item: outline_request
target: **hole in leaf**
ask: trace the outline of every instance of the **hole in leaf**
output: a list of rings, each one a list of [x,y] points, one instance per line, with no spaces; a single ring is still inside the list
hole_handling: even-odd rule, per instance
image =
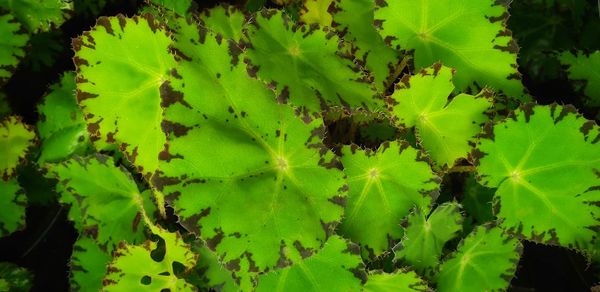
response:
[[[176,276],[179,278],[183,277],[183,276],[185,272],[185,267],[182,263],[178,262],[173,262],[172,264],[173,272],[175,275]]]
[[[157,240],[157,248],[150,253],[153,260],[157,262],[162,262],[164,258],[166,252],[165,243],[164,239],[161,238],[157,236],[153,235],[153,240]]]
[[[152,278],[151,277],[146,275],[142,277],[140,283],[143,285],[150,285],[152,281]]]

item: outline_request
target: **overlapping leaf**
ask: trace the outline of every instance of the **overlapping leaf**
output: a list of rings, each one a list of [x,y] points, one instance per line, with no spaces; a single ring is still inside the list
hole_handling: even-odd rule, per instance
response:
[[[588,98],[587,102],[589,106],[597,107],[600,106],[600,49],[588,55],[586,55],[580,52],[577,55],[567,52],[560,54],[560,62],[568,66],[568,71],[569,79],[583,81],[583,91]]]
[[[597,203],[600,202],[600,150],[598,126],[582,117],[570,106],[560,106],[555,104],[550,106],[539,106],[527,105],[516,111],[514,117],[495,126],[487,139],[482,139],[475,154],[483,157],[479,159],[478,171],[481,183],[490,188],[497,188],[494,199],[495,214],[501,221],[501,227],[524,238],[538,242],[558,245],[585,250],[590,247],[597,236],[596,228],[600,225],[600,208]]]
[[[88,147],[89,143],[89,136],[83,114],[77,104],[75,97],[75,73],[66,73],[61,79],[59,83],[50,86],[50,93],[46,95],[43,102],[38,107],[40,118],[37,124],[38,131],[42,145],[41,152],[38,162],[42,164],[45,162],[56,162],[67,158],[74,154],[84,154]]]
[[[378,256],[388,249],[390,240],[398,240],[402,236],[401,221],[410,211],[414,206],[428,211],[439,187],[439,179],[431,169],[427,162],[420,160],[420,153],[415,149],[404,143],[396,142],[385,142],[377,151],[363,150],[355,146],[347,146],[342,149],[342,162],[344,170],[348,177],[349,194],[344,218],[339,228],[340,232],[355,242],[365,246],[373,255]]]
[[[504,234],[499,227],[479,226],[463,240],[454,254],[440,266],[439,271],[434,280],[437,285],[437,291],[443,292],[448,291],[463,291],[467,292],[488,291],[501,291],[506,290],[513,276],[517,266],[522,248],[519,241]]]
[[[358,247],[338,236],[331,236],[327,241],[322,249],[315,254],[298,262],[291,266],[280,270],[276,270],[259,277],[256,291],[360,291],[362,282],[366,281],[366,275],[363,269],[363,265]]]
[[[25,227],[25,210],[27,202],[27,199],[23,190],[19,185],[15,177],[6,181],[0,178],[0,206],[2,206],[2,212],[0,212],[0,237],[3,237],[12,233]]]
[[[186,280],[203,291],[209,291],[214,290],[228,292],[239,291],[240,287],[235,282],[231,272],[226,269],[219,261],[217,255],[205,246],[201,245],[202,246],[192,246],[192,251],[199,256],[196,266]]]
[[[329,10],[330,5],[332,4],[334,0],[303,0],[302,6],[300,10],[299,17],[300,21],[304,23],[309,25],[313,24],[317,24],[323,27],[328,26],[332,26],[333,18]]]
[[[10,116],[0,121],[0,172],[2,180],[7,181],[16,175],[16,167],[24,160],[28,150],[33,144],[35,140],[35,133],[29,126],[24,124],[18,116]]]
[[[72,291],[100,291],[102,288],[102,281],[107,271],[108,265],[112,258],[109,252],[105,250],[92,238],[88,236],[80,236],[74,244],[73,251],[71,258],[70,267],[71,274],[70,279],[70,287]]]
[[[374,15],[375,1],[369,0],[336,0],[334,6],[330,10],[334,11],[333,18],[333,26],[339,31],[343,33],[344,40],[351,42],[352,49],[352,53],[361,64],[369,70],[373,77],[373,81],[380,92],[384,92],[392,83],[404,68],[402,61],[403,56],[400,52],[387,46],[382,38],[372,24],[374,21]]]
[[[417,291],[423,292],[430,291],[426,282],[421,279],[414,271],[404,271],[400,270],[393,273],[386,273],[379,271],[374,271],[369,273],[367,283],[364,285],[363,292],[379,292],[400,291],[404,291],[408,292]]]
[[[475,1],[449,0],[430,1],[426,0],[404,1],[390,1],[376,1],[378,8],[375,12],[375,24],[380,28],[382,37],[392,46],[399,49],[414,50],[414,61],[416,69],[425,68],[438,61],[457,70],[456,79],[457,90],[462,91],[472,88],[476,90],[486,86],[502,91],[512,98],[523,98],[524,91],[517,68],[517,46],[513,40],[505,24],[508,15],[506,7],[498,1],[492,0]]]
[[[196,263],[196,257],[192,252],[187,244],[183,242],[178,233],[170,233],[155,226],[149,226],[153,233],[160,237],[164,242],[164,256],[160,259],[156,259],[150,254],[158,249],[158,243],[154,241],[147,241],[142,245],[121,244],[115,252],[115,257],[108,268],[108,273],[106,277],[103,281],[103,291],[195,291],[194,287],[179,277],[176,273],[175,267],[179,265],[183,267],[186,271],[192,268]]]
[[[175,13],[182,16],[186,16],[191,13],[192,5],[192,0],[149,0],[149,2],[155,5],[158,5]]]
[[[397,86],[395,91],[391,97],[393,114],[397,118],[398,123],[406,127],[414,127],[421,144],[438,166],[442,167],[446,166],[452,167],[457,159],[466,158],[471,149],[469,143],[481,130],[481,125],[490,119],[484,114],[491,106],[491,102],[483,92],[477,96],[460,94],[448,101],[448,97],[454,89],[453,81],[453,71],[449,68],[436,63],[434,66],[424,69],[419,73],[413,76],[405,75]]]
[[[0,85],[4,84],[12,75],[13,72],[16,68],[20,60],[25,54],[24,48],[30,37],[22,30],[21,26],[11,13],[0,11],[0,34],[2,37],[0,40]]]
[[[436,266],[442,254],[444,244],[455,237],[462,229],[463,218],[460,212],[460,206],[456,203],[447,203],[437,207],[429,216],[420,209],[416,209],[406,220],[404,237],[399,245],[394,248],[396,252],[396,258],[401,260],[418,271],[423,272]]]
[[[339,220],[344,212],[340,202],[345,198],[343,175],[333,154],[322,145],[323,123],[321,119],[310,120],[308,116],[298,117],[289,106],[277,104],[273,93],[259,81],[248,76],[246,69],[239,59],[243,57],[229,54],[232,43],[210,33],[198,30],[197,26],[182,22],[176,36],[176,49],[180,51],[182,61],[175,74],[182,77],[173,83],[174,90],[182,92],[181,99],[166,108],[164,126],[169,138],[168,146],[161,153],[160,174],[154,177],[153,184],[167,195],[183,225],[200,235],[230,269],[241,273],[263,271],[277,266],[284,267],[290,263],[288,255],[310,252],[319,248],[331,230],[331,224]]]
[[[84,112],[92,139],[98,148],[103,149],[109,144],[118,145],[130,161],[135,164],[142,173],[147,176],[156,170],[159,152],[164,146],[166,139],[160,127],[162,118],[161,102],[166,103],[173,101],[177,98],[168,89],[171,76],[170,71],[175,65],[175,60],[169,52],[171,41],[151,15],[146,15],[129,18],[120,15],[116,17],[101,17],[94,28],[77,39],[73,43],[77,68],[77,99]]]
[[[373,110],[381,108],[383,103],[365,74],[358,69],[352,60],[341,56],[338,45],[339,40],[336,34],[328,28],[321,29],[314,26],[298,26],[284,13],[274,10],[264,10],[256,16],[256,21],[248,28],[250,44],[248,50],[249,70],[260,79],[273,85],[277,93],[280,102],[288,102],[295,106],[305,107],[312,113],[333,105],[355,108],[361,107]]]
[[[139,203],[144,202],[147,213],[151,215],[154,209],[149,192],[139,192],[135,182],[127,171],[120,167],[115,166],[112,158],[100,154],[84,158],[76,157],[56,165],[48,165],[50,175],[58,179],[57,191],[61,193],[60,202],[66,204],[70,204],[69,219],[74,221],[76,227],[82,233],[92,236],[95,240],[109,251],[121,241],[126,241],[130,243],[140,243],[145,239],[143,222],[141,220],[143,215]]]
[[[73,2],[66,0],[9,0],[9,1],[0,1],[0,8],[8,9],[30,32],[47,31],[53,27],[58,27],[69,17],[71,12],[73,9]]]

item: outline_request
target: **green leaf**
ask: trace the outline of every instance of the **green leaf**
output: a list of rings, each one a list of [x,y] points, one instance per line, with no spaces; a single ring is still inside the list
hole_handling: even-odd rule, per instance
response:
[[[390,241],[398,240],[402,236],[401,221],[415,206],[423,209],[428,210],[439,188],[439,179],[427,162],[421,160],[421,153],[407,144],[399,142],[384,142],[377,151],[359,149],[357,146],[343,146],[341,159],[345,172],[348,177],[349,192],[344,219],[339,227],[340,233],[363,246],[374,256],[379,256],[390,247]]]
[[[24,229],[25,225],[25,210],[27,203],[27,199],[23,190],[19,185],[15,177],[8,180],[0,180],[0,206],[2,206],[2,212],[0,212],[0,238],[8,235],[18,230]]]
[[[522,246],[518,240],[506,236],[499,227],[479,226],[472,231],[459,245],[456,252],[440,266],[439,271],[433,280],[437,285],[437,292],[454,291],[476,292],[481,291],[502,291],[507,289],[516,269],[522,250]]]
[[[324,245],[322,249],[315,254],[287,268],[272,271],[259,277],[256,291],[361,291],[361,282],[366,281],[366,275],[363,270],[363,265],[358,247],[338,236],[332,236]]]
[[[431,290],[427,287],[427,283],[420,278],[414,271],[404,271],[400,270],[393,273],[384,273],[381,271],[371,271],[368,276],[368,280],[362,291],[365,292],[380,292],[403,291],[409,292],[416,291],[426,292]]]
[[[486,188],[478,184],[474,175],[469,175],[464,183],[463,197],[461,201],[461,204],[468,215],[467,220],[473,220],[481,224],[495,219],[492,209],[492,202],[495,189]]]
[[[197,287],[202,291],[239,291],[240,289],[235,282],[231,272],[227,270],[219,260],[216,254],[215,254],[204,245],[192,245],[193,252],[198,255],[198,261],[191,275],[186,278],[187,281]]]
[[[89,147],[89,136],[83,114],[77,104],[75,97],[75,74],[70,72],[63,75],[59,83],[50,86],[50,92],[45,97],[42,103],[38,106],[38,110],[40,117],[37,125],[38,131],[42,145],[41,150],[41,154],[37,162],[41,165],[46,162],[57,162],[68,158],[74,154],[85,154]]]
[[[398,123],[406,128],[415,127],[417,136],[422,146],[439,167],[452,167],[458,158],[466,158],[471,149],[470,143],[481,130],[481,125],[490,118],[484,113],[493,105],[484,92],[476,96],[460,94],[448,101],[448,96],[452,93],[454,86],[452,82],[453,76],[453,70],[438,63],[413,76],[405,75],[397,86],[395,91],[391,97],[393,115],[397,118]]]
[[[65,55],[68,48],[64,46],[64,43],[67,38],[61,30],[52,30],[52,31],[36,33],[32,35],[29,41],[28,49],[26,57],[23,60],[22,65],[25,70],[30,70],[34,72],[41,72],[45,70],[51,70],[52,66],[56,63],[58,59]]]
[[[323,27],[328,26],[332,26],[333,19],[329,9],[334,0],[303,0],[302,6],[300,10],[300,21],[304,23],[309,25],[313,24],[317,24]]]
[[[562,63],[568,66],[567,72],[570,80],[582,81],[582,87],[584,92],[588,99],[586,101],[588,106],[596,107],[600,107],[600,49],[588,55],[578,52],[576,55],[568,52],[563,52],[559,58]]]
[[[73,249],[73,253],[71,257],[70,268],[71,268],[70,285],[72,291],[101,291],[102,287],[102,281],[107,271],[108,265],[112,258],[108,252],[104,249],[93,239],[87,236],[80,236],[75,243]]]
[[[59,27],[70,15],[73,8],[73,3],[68,0],[9,0],[9,1],[0,1],[0,7],[10,10],[13,15],[31,32],[47,31],[54,27]]]
[[[77,66],[77,99],[86,117],[92,140],[99,149],[106,149],[109,144],[117,145],[144,176],[148,176],[156,170],[158,162],[158,153],[164,146],[166,139],[160,128],[162,119],[161,98],[163,103],[175,98],[167,89],[171,76],[170,71],[175,65],[175,60],[169,52],[171,40],[150,14],[128,18],[121,15],[114,17],[102,17],[97,20],[97,25],[91,30],[72,42],[75,52],[74,60]]]
[[[192,9],[192,0],[149,0],[150,3],[157,5],[174,12],[179,15],[184,16],[186,16],[190,14]]]
[[[250,74],[255,75],[260,79],[273,85],[277,93],[279,101],[284,103],[288,102],[295,106],[305,107],[309,112],[317,112],[324,108],[335,105],[350,108],[356,108],[361,107],[375,110],[383,107],[383,101],[377,94],[365,74],[360,71],[353,62],[351,58],[342,57],[338,47],[339,39],[335,33],[328,28],[320,28],[296,25],[286,14],[276,10],[264,10],[256,16],[256,21],[249,28],[249,34],[250,44],[247,50]]]
[[[115,246],[122,240],[132,243],[141,243],[145,238],[142,217],[142,211],[138,201],[143,202],[147,212],[151,215],[154,210],[150,196],[150,192],[139,192],[136,183],[125,169],[115,166],[112,158],[100,154],[84,158],[76,157],[59,164],[48,165],[50,175],[58,179],[57,191],[61,194],[59,201],[64,204],[70,204],[69,220],[74,221],[76,227],[80,232],[91,236],[110,251]]]
[[[404,68],[405,64],[401,62],[403,56],[400,52],[387,46],[373,25],[375,4],[373,0],[337,0],[331,10],[335,12],[333,15],[334,27],[339,31],[343,32],[343,36],[345,40],[351,42],[352,52],[357,60],[372,73],[375,85],[380,92],[384,92],[392,83]]]
[[[183,225],[200,236],[231,270],[245,274],[244,266],[255,272],[289,264],[287,252],[282,254],[280,250],[293,251],[297,255],[302,251],[313,251],[321,246],[334,223],[341,219],[343,208],[339,203],[345,196],[344,176],[334,155],[322,143],[324,131],[323,121],[305,116],[301,120],[290,106],[277,104],[273,93],[259,81],[248,76],[245,68],[240,61],[244,55],[230,55],[232,43],[204,31],[200,32],[194,24],[183,23],[176,36],[176,49],[185,55],[177,69],[177,75],[183,78],[173,82],[174,89],[182,92],[180,102],[171,103],[165,110],[164,128],[169,138],[167,146],[161,154],[160,172],[153,178],[153,184],[166,195]]]
[[[414,65],[417,70],[427,67],[438,61],[457,70],[455,81],[458,91],[488,87],[504,92],[508,96],[524,100],[524,90],[517,68],[517,52],[518,48],[505,24],[508,15],[507,8],[497,0],[485,0],[472,2],[459,0],[442,0],[436,1],[417,0],[413,1],[375,1],[379,7],[375,12],[375,24],[381,29],[380,33],[389,45],[398,49],[414,50]]]
[[[225,4],[222,4],[205,11],[198,17],[202,25],[210,30],[215,34],[219,34],[226,39],[229,39],[239,43],[242,40],[246,39],[244,33],[247,23],[245,14],[238,7]]]
[[[29,40],[29,36],[21,30],[21,26],[17,21],[12,14],[0,11],[0,34],[2,37],[0,40],[0,85],[3,85],[12,75],[20,60],[25,54],[24,48]]]
[[[7,97],[4,92],[0,92],[0,119],[3,119],[11,113],[11,111],[12,111],[9,103]]]
[[[0,262],[0,291],[12,291],[10,292],[30,291],[33,283],[33,276],[27,269],[23,268],[11,263],[7,262]]]
[[[463,218],[460,212],[460,206],[456,203],[446,203],[439,206],[427,217],[427,214],[420,209],[416,209],[414,213],[410,214],[403,225],[405,230],[404,237],[400,243],[394,249],[396,253],[396,260],[401,260],[409,265],[416,270],[421,273],[436,266],[442,254],[444,244],[457,236],[462,229]]]
[[[115,252],[115,257],[108,268],[108,273],[103,282],[104,284],[103,291],[161,291],[165,289],[171,291],[195,291],[194,287],[178,276],[175,267],[182,266],[186,271],[192,268],[196,263],[196,257],[187,244],[183,242],[178,233],[171,233],[154,226],[149,226],[153,233],[160,237],[164,243],[164,255],[161,259],[157,259],[151,254],[159,249],[159,243],[152,241],[147,241],[142,245],[121,244]]]
[[[513,117],[493,127],[493,132],[480,142],[474,156],[480,157],[478,169],[480,181],[484,186],[497,189],[494,199],[494,213],[501,221],[501,227],[523,238],[537,242],[557,245],[584,250],[591,247],[597,235],[596,229],[599,225],[600,209],[598,205],[600,201],[600,148],[597,143],[600,139],[598,126],[579,115],[573,107],[556,105],[546,106],[536,106],[529,104],[516,111]]]
[[[16,175],[16,167],[23,162],[27,153],[27,150],[34,144],[36,136],[32,128],[21,121],[20,117],[14,116],[10,116],[0,121],[0,173],[2,176],[2,180],[7,181]]]

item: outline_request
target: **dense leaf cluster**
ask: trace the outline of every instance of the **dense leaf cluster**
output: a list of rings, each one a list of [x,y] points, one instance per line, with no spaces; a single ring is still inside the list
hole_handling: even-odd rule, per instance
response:
[[[79,235],[71,255],[70,286],[77,291],[192,291],[196,290],[263,291],[506,291],[516,271],[524,241],[573,249],[596,262],[600,251],[600,126],[584,117],[572,105],[539,105],[522,81],[517,58],[524,58],[525,69],[542,74],[535,60],[553,58],[581,97],[588,113],[600,107],[600,51],[566,50],[538,54],[531,43],[519,54],[518,40],[528,44],[527,31],[516,31],[517,41],[508,28],[509,8],[503,1],[426,0],[328,0],[274,1],[280,8],[265,8],[255,0],[239,6],[222,5],[201,11],[193,1],[150,0],[135,15],[99,16],[95,26],[72,41],[74,72],[65,72],[38,106],[39,120],[35,126],[26,124],[8,108],[0,110],[0,238],[24,228],[27,203],[51,200],[25,192],[23,168],[33,165],[52,186]],[[0,86],[8,81],[31,45],[76,13],[99,14],[106,1],[93,3],[56,0],[32,1],[0,1]],[[0,291],[29,288],[31,276],[23,269],[4,262],[0,266]],[[445,180],[458,173],[464,186],[462,193],[442,194]],[[535,5],[568,9],[568,1],[530,1]],[[569,8],[581,16],[588,4]]]

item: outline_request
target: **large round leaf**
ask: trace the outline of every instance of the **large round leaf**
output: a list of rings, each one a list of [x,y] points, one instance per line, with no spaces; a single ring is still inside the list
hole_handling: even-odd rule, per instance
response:
[[[459,245],[456,252],[451,255],[449,259],[440,266],[438,273],[434,278],[438,292],[453,291],[476,292],[483,291],[502,291],[506,289],[514,275],[523,247],[519,241],[504,234],[499,227],[479,226],[472,231]]]
[[[21,29],[21,25],[15,19],[12,14],[0,11],[0,36],[3,36],[0,40],[0,86],[11,77],[13,72],[16,68],[20,60],[25,54],[24,48],[30,37]]]
[[[361,291],[361,282],[366,281],[366,275],[363,270],[363,265],[362,260],[359,254],[359,248],[355,245],[346,241],[342,238],[338,236],[333,236],[327,241],[322,249],[316,254],[296,263],[292,266],[263,275],[259,277],[256,291],[296,291],[300,292],[311,291]]]
[[[389,243],[394,240],[399,240],[403,233],[400,224],[401,220],[415,207],[429,210],[432,200],[439,187],[439,179],[426,161],[421,160],[421,153],[405,143],[395,142],[390,143],[386,142],[376,151],[364,150],[354,146],[346,146],[342,149],[344,170],[348,177],[349,194],[344,218],[339,228],[341,234],[366,247],[373,255],[378,256],[390,248]]]
[[[481,130],[481,125],[490,119],[485,113],[492,105],[490,100],[483,93],[477,96],[462,94],[457,95],[449,102],[448,97],[454,89],[453,81],[453,70],[439,64],[425,69],[413,76],[405,75],[396,87],[395,91],[391,97],[393,114],[399,123],[405,127],[415,127],[416,133],[421,145],[439,167],[452,167],[457,159],[466,158],[472,147],[470,143]]]
[[[149,14],[130,18],[120,15],[116,17],[101,17],[94,28],[73,41],[77,71],[77,99],[84,112],[92,139],[98,148],[103,149],[109,144],[116,144],[145,176],[153,173],[157,167],[159,151],[163,148],[166,139],[160,128],[162,116],[161,99],[163,103],[175,98],[167,89],[171,76],[170,71],[175,65],[175,60],[169,52],[170,39]]]
[[[596,238],[600,215],[600,177],[600,138],[598,126],[582,117],[570,106],[555,105],[539,106],[527,105],[516,111],[513,117],[493,127],[493,132],[480,142],[475,156],[480,156],[478,169],[481,183],[488,187],[497,188],[494,199],[495,214],[501,221],[501,227],[524,238],[538,242],[565,246],[571,248],[588,249]]]
[[[334,105],[355,108],[361,107],[375,109],[383,107],[382,99],[378,97],[374,88],[368,80],[367,76],[358,69],[351,59],[342,57],[339,48],[339,40],[335,33],[327,28],[322,28],[296,25],[286,14],[276,10],[264,10],[256,15],[255,23],[249,27],[249,46],[248,50],[249,70],[260,79],[274,86],[280,101],[307,108],[311,112],[317,112],[324,108]]]
[[[216,252],[230,269],[244,273],[248,271],[257,272],[289,264],[288,258],[320,247],[331,229],[331,224],[340,220],[344,209],[340,203],[345,195],[343,174],[333,154],[322,143],[324,130],[322,119],[311,120],[309,116],[297,117],[295,111],[289,106],[277,104],[274,94],[259,81],[248,76],[246,69],[231,52],[231,46],[235,44],[182,21],[176,37],[176,48],[180,53],[182,60],[175,74],[181,77],[172,84],[180,97],[179,102],[170,103],[165,112],[164,128],[169,137],[168,145],[161,153],[160,173],[154,177],[153,184],[167,195],[183,225],[207,241],[207,246]]]
[[[40,116],[37,126],[42,146],[38,163],[42,164],[45,162],[55,162],[65,159],[74,154],[84,154],[89,145],[89,137],[83,115],[75,99],[75,74],[71,72],[64,74],[59,83],[50,86],[50,92],[45,96],[43,101],[38,107],[38,111]]]
[[[467,1],[461,0],[389,0],[375,2],[379,7],[375,12],[376,25],[380,27],[382,36],[390,45],[399,49],[414,50],[414,61],[416,69],[424,68],[439,61],[457,70],[456,80],[457,90],[463,91],[469,88],[478,88],[487,86],[504,92],[511,97],[519,98],[525,94],[517,68],[517,47],[505,24],[508,15],[506,7],[496,0]]]

